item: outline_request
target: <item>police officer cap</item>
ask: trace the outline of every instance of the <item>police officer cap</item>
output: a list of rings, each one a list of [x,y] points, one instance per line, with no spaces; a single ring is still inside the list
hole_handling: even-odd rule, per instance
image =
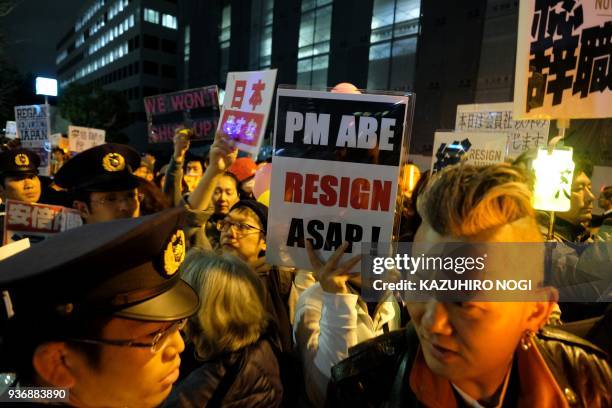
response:
[[[9,176],[13,177],[20,176],[37,175],[40,162],[39,156],[31,150],[21,148],[19,149],[10,150],[0,153],[0,176],[4,177]]]
[[[10,307],[17,321],[47,319],[63,321],[71,317],[104,316],[114,316],[145,321],[176,321],[193,315],[199,307],[199,300],[195,291],[179,277],[178,269],[185,257],[185,238],[182,230],[177,228],[184,220],[184,210],[179,207],[148,216],[87,225],[61,233],[7,259],[0,263],[0,290],[7,290],[10,298]]]
[[[63,165],[55,176],[55,183],[60,187],[72,190],[93,191],[97,192],[128,190],[135,188],[139,185],[138,178],[131,173],[139,167],[140,161],[140,156],[135,150],[128,146],[119,144],[108,143],[91,148],[80,153],[69,160]]]

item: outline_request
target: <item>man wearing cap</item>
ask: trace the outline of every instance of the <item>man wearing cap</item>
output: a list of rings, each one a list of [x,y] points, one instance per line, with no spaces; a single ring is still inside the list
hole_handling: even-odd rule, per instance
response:
[[[57,235],[0,263],[0,289],[9,293],[2,298],[9,317],[2,325],[3,340],[0,350],[0,372],[16,372],[19,388],[50,387],[67,389],[69,406],[155,407],[164,401],[179,375],[180,354],[185,348],[179,331],[186,319],[198,310],[199,302],[196,292],[179,277],[178,269],[184,258],[185,244],[184,234],[177,228],[184,216],[182,209],[175,208],[151,216],[87,225]]]
[[[3,152],[0,155],[0,193],[3,202],[9,199],[32,203],[36,203],[40,199],[41,193],[41,183],[38,177],[38,167],[40,164],[40,159],[35,152],[22,148]]]
[[[0,153],[0,196],[1,200],[0,207],[0,238],[3,234],[5,209],[5,204],[7,199],[22,201],[30,203],[35,203],[39,201],[41,194],[41,182],[38,176],[38,167],[40,164],[40,159],[35,152],[25,149],[20,148]]]
[[[73,194],[73,207],[80,211],[85,224],[90,224],[124,218],[131,218],[140,216],[140,200],[137,188],[140,180],[131,172],[138,168],[140,163],[140,157],[136,151],[128,146],[119,144],[107,143],[84,151],[74,157],[64,164],[55,177],[55,183],[59,186],[68,190]]]

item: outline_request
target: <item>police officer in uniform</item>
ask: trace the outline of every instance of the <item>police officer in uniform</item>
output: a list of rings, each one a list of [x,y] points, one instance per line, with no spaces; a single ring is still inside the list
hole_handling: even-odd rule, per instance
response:
[[[137,188],[139,184],[139,179],[131,173],[140,166],[140,156],[135,150],[125,145],[109,143],[94,147],[80,153],[65,163],[55,176],[55,183],[60,187],[67,189],[73,196],[73,207],[79,211],[85,223],[89,224],[125,218],[139,217],[140,213],[140,198]]]
[[[180,354],[185,348],[180,332],[186,319],[198,310],[199,300],[195,291],[179,277],[178,270],[185,253],[184,233],[176,227],[182,224],[184,215],[183,209],[175,208],[149,216],[87,225],[59,234],[7,259],[0,263],[0,291],[3,295],[0,305],[7,315],[1,326],[3,339],[0,343],[0,372],[16,373],[18,389],[27,391],[31,387],[53,387],[68,390],[67,399],[47,398],[46,403],[62,402],[72,406],[137,407],[155,407],[164,401],[179,375]],[[18,402],[13,389],[12,400],[5,392],[0,401]]]
[[[6,151],[0,153],[0,197],[2,202],[0,204],[0,246],[3,234],[5,210],[5,204],[7,199],[35,203],[39,201],[41,194],[41,182],[38,176],[38,167],[40,164],[40,159],[36,153],[30,150],[20,148]]]
[[[21,149],[10,150],[0,153],[0,194],[3,202],[9,199],[33,203],[39,202],[41,194],[41,183],[38,174],[38,167],[40,164],[40,159],[36,153],[30,150],[19,148]]]

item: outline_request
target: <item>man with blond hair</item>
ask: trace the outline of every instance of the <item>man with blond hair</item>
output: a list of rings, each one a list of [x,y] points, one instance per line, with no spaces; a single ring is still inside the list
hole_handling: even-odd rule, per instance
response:
[[[510,269],[515,274],[535,275],[534,287],[517,298],[509,297],[496,302],[486,301],[495,294],[480,290],[456,292],[453,297],[439,291],[426,293],[427,297],[417,299],[409,292],[407,305],[412,321],[404,330],[379,337],[351,352],[351,356],[332,368],[332,382],[328,396],[332,406],[378,406],[501,407],[537,406],[558,407],[576,405],[594,407],[610,406],[612,379],[605,353],[585,340],[545,326],[556,299],[556,290],[543,285],[543,262],[542,239],[536,221],[526,177],[520,169],[501,164],[483,167],[467,165],[453,166],[438,173],[418,199],[417,207],[423,221],[415,237],[415,244],[422,247],[462,245],[470,249],[485,248],[498,254],[497,260],[490,252],[483,272],[490,280]],[[531,255],[507,256],[523,248]],[[529,268],[521,270],[512,267],[519,264]],[[499,263],[501,257],[508,263]]]

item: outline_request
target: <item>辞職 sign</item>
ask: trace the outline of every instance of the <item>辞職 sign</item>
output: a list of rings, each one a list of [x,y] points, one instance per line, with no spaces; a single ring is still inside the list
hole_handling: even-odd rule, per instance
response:
[[[604,118],[612,116],[612,58],[610,40],[612,29],[612,6],[609,1],[595,0],[586,1],[544,0],[524,0],[520,2],[514,97],[514,107],[515,117],[519,119],[561,119],[584,118]]]

